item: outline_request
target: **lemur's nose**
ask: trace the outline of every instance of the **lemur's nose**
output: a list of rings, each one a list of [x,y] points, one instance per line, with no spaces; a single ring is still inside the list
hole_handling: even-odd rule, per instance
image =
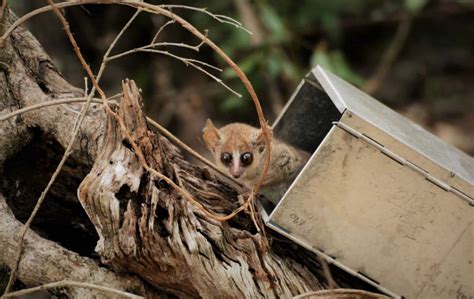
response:
[[[238,173],[234,173],[232,174],[234,178],[238,178],[242,175]]]

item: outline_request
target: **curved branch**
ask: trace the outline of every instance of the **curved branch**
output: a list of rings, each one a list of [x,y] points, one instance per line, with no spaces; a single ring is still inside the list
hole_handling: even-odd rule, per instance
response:
[[[220,222],[210,217],[201,209],[189,204],[175,189],[171,188],[169,182],[189,191],[190,195],[199,200],[205,208],[223,214],[235,209],[238,204],[235,191],[207,174],[207,170],[196,167],[183,160],[178,151],[163,138],[158,137],[147,129],[138,89],[128,80],[124,85],[124,101],[130,101],[108,114],[108,127],[101,151],[97,153],[94,169],[81,186],[80,199],[101,237],[97,247],[103,262],[139,275],[154,285],[171,289],[178,293],[181,288],[185,295],[209,297],[264,297],[289,296],[321,288],[320,282],[306,267],[290,258],[283,258],[271,250],[264,248],[261,235],[248,232],[252,229],[249,217],[242,215],[230,222]],[[103,133],[87,127],[81,138],[94,140],[94,136]],[[89,68],[88,72],[103,100],[104,96]],[[95,118],[101,119],[104,114],[96,114]],[[50,97],[42,96],[42,101]],[[161,176],[156,174],[159,169]]]
[[[286,297],[322,287],[317,279],[304,267],[290,259],[282,259],[271,250],[264,249],[261,235],[235,228],[226,222],[216,221],[201,209],[189,204],[178,192],[159,177],[148,174],[136,154],[135,148],[123,143],[123,129],[116,119],[109,114],[103,147],[98,155],[93,168],[79,188],[79,198],[100,236],[98,251],[104,262],[136,273],[154,285],[183,292],[187,296],[210,298],[259,297],[263,298]],[[234,209],[237,204],[235,193],[206,179],[201,169],[192,166],[182,158],[173,146],[147,129],[139,92],[133,81],[126,81],[118,113],[146,160],[150,168],[155,169],[198,198],[205,208],[223,212]]]
[[[127,275],[123,275],[117,274],[107,269],[100,267],[92,260],[65,249],[56,243],[42,238],[32,231],[30,229],[25,237],[26,242],[31,245],[24,248],[23,254],[25,258],[21,261],[18,271],[18,276],[26,285],[36,285],[48,283],[66,279],[105,286],[119,290],[124,290],[124,286],[142,295],[147,294],[143,283],[137,278]],[[4,264],[12,268],[14,263],[18,248],[18,241],[14,237],[23,225],[23,224],[16,219],[7,204],[4,197],[0,194],[0,253],[0,264]],[[94,293],[82,290],[72,291],[70,292],[85,297],[92,297]]]
[[[63,280],[61,281],[55,282],[31,288],[9,293],[4,295],[3,298],[17,297],[27,295],[38,291],[51,289],[58,288],[70,287],[75,288],[85,288],[93,290],[97,290],[103,293],[119,296],[124,298],[139,299],[144,299],[145,297],[136,295],[126,292],[107,287],[102,286],[94,284],[74,281],[70,280]]]
[[[119,4],[141,9],[150,13],[161,14],[169,18],[178,22],[184,28],[208,45],[233,69],[248,91],[255,106],[259,121],[263,134],[267,150],[265,152],[265,161],[262,172],[254,188],[255,194],[259,189],[268,171],[271,153],[271,140],[272,136],[269,128],[264,116],[263,111],[258,98],[254,89],[246,75],[242,72],[235,62],[219,47],[198,30],[191,24],[181,17],[176,15],[160,6],[142,2],[138,2],[134,0],[118,0],[105,3],[102,1],[86,0],[88,1],[74,0],[55,4],[55,7],[62,8],[79,5],[99,3],[104,4]],[[15,28],[33,16],[52,10],[53,9],[50,5],[32,11],[16,21],[4,34],[0,39],[0,45],[13,30]]]

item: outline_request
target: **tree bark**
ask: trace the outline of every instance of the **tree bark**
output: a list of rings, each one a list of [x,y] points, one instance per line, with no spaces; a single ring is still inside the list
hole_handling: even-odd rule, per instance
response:
[[[285,298],[323,288],[325,282],[318,263],[309,259],[307,253],[295,246],[284,242],[276,242],[268,249],[263,235],[255,230],[251,217],[243,213],[229,222],[220,222],[211,219],[162,180],[145,171],[114,118],[104,112],[102,106],[92,104],[82,125],[72,156],[74,162],[93,166],[78,190],[79,200],[99,235],[96,250],[102,262],[113,270],[103,269],[96,261],[78,255],[31,232],[27,234],[26,247],[19,269],[19,278],[25,285],[36,285],[66,279],[96,283],[153,297],[159,289],[184,297],[223,298]],[[155,134],[147,127],[141,97],[134,81],[125,80],[123,84],[123,96],[117,111],[151,167],[170,178],[177,184],[189,192],[207,209],[219,214],[227,214],[238,207],[237,192],[204,168],[191,164],[184,160],[178,149],[165,138]],[[82,91],[71,85],[64,79],[40,45],[28,31],[18,27],[0,49],[0,110],[2,115],[23,107],[59,98],[82,96]],[[66,148],[81,104],[65,104],[35,110],[0,123],[0,170],[4,174],[5,162],[15,156],[32,138],[31,128],[39,128],[44,134]],[[0,184],[0,263],[13,267],[18,243],[15,236],[20,226],[7,205]],[[0,28],[7,29],[15,17],[7,10]],[[84,293],[69,291],[72,296],[80,297]],[[136,274],[140,279],[117,273]],[[157,288],[152,291],[147,285]]]
[[[104,141],[90,173],[83,181],[79,190],[80,200],[97,230],[100,237],[98,251],[104,262],[114,267],[136,273],[152,284],[178,291],[181,296],[213,298],[261,297],[265,298],[288,297],[322,287],[317,279],[303,266],[289,259],[281,258],[271,250],[266,250],[261,234],[234,227],[232,222],[220,222],[210,219],[198,208],[191,204],[163,181],[144,171],[135,154],[124,141],[121,129],[112,117],[108,117]],[[205,169],[192,165],[183,159],[178,150],[165,139],[156,135],[148,129],[143,111],[139,92],[133,81],[127,81],[123,85],[123,95],[120,105],[119,114],[123,119],[134,140],[138,143],[150,166],[170,178],[181,187],[187,190],[209,210],[219,213],[229,213],[237,207],[237,194],[215,178]],[[241,222],[251,223],[250,218],[242,216]]]
[[[23,256],[19,268],[19,279],[25,284],[30,286],[43,284],[50,282],[60,281],[66,279],[97,284],[144,295],[149,294],[157,294],[152,292],[147,291],[143,283],[139,278],[125,274],[118,274],[110,270],[103,267],[99,267],[96,262],[87,257],[83,257],[71,251],[65,249],[54,242],[42,238],[31,230],[26,235],[25,242],[26,246],[23,252]],[[7,204],[4,197],[0,193],[0,264],[6,265],[10,268],[13,268],[18,248],[18,241],[16,237],[22,225],[14,216]],[[86,289],[71,289],[68,294],[73,297],[80,298],[95,297],[110,298],[108,294],[97,294],[97,291]]]
[[[0,114],[6,114],[20,108],[60,98],[78,97],[83,95],[81,90],[69,84],[61,75],[36,39],[26,30],[20,27],[16,29],[0,48]],[[34,128],[39,128],[45,136],[49,136],[65,147],[70,137],[70,132],[82,104],[68,104],[39,109],[0,122],[0,170],[2,181],[0,185],[0,264],[12,268],[15,264],[15,258],[18,251],[18,233],[22,224],[14,216],[3,194],[6,188],[5,169],[5,162],[16,155],[26,145],[33,140]],[[137,277],[117,273],[102,267],[94,260],[81,256],[29,231],[25,238],[23,256],[19,265],[18,279],[27,286],[39,285],[66,279],[97,284],[121,290],[129,290],[138,294],[155,296],[158,294],[155,290],[147,289],[147,284]],[[92,163],[101,140],[104,124],[104,111],[97,105],[91,106],[74,148],[73,159],[81,163],[88,164]],[[104,298],[111,297],[86,289],[70,289],[67,294],[77,298],[94,296]],[[0,33],[10,26],[16,17],[7,9],[0,23]],[[33,204],[37,198],[29,198]],[[19,186],[17,195],[22,191]],[[0,283],[4,287],[6,282]]]

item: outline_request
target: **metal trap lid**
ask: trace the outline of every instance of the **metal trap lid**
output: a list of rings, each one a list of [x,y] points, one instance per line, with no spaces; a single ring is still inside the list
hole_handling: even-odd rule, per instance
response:
[[[302,81],[273,126],[275,137],[314,154],[275,208],[267,210],[270,215],[264,215],[268,226],[348,272],[375,286],[385,293],[394,297],[398,294],[421,298],[425,294],[434,294],[432,286],[444,287],[451,292],[460,285],[466,287],[466,281],[474,280],[474,228],[473,198],[474,194],[474,159],[434,136],[346,82],[318,66]],[[473,290],[460,290],[461,294],[470,294]],[[452,278],[458,282],[441,282]]]
[[[417,164],[422,165],[425,170],[433,173],[446,182],[457,186],[461,189],[466,189],[466,193],[470,194],[472,199],[474,193],[474,159],[465,153],[428,132],[420,126],[407,119],[338,77],[318,66],[312,70],[307,78],[310,80],[315,78],[321,85],[327,93],[337,108],[342,112],[349,110],[371,124],[389,135],[404,145],[421,154],[426,159],[420,159]],[[403,155],[402,150],[399,154]]]
[[[335,75],[317,66],[302,80],[283,110],[273,124],[274,135],[284,141],[308,152],[313,153],[325,138],[334,123],[353,132],[380,148],[382,152],[402,164],[418,172],[429,181],[467,201],[470,205],[474,205],[474,159],[465,153],[428,132],[420,126],[407,119]]]

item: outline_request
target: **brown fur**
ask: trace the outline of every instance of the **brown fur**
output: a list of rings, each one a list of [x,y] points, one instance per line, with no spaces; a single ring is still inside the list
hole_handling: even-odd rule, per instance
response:
[[[217,165],[223,170],[232,174],[242,174],[236,179],[250,189],[254,186],[260,175],[264,164],[265,144],[261,130],[245,124],[239,123],[233,123],[218,129],[214,126],[211,120],[208,120],[203,130],[203,138],[206,145],[213,154]],[[270,167],[261,189],[261,193],[271,200],[276,203],[283,193],[299,172],[309,157],[308,153],[299,150],[287,144],[276,139],[272,139],[271,148]],[[249,166],[244,166],[238,161],[234,162],[240,164],[238,169],[232,169],[232,165],[225,165],[221,160],[222,153],[231,153],[233,159],[240,159],[235,153],[252,153],[253,157],[253,161]]]

